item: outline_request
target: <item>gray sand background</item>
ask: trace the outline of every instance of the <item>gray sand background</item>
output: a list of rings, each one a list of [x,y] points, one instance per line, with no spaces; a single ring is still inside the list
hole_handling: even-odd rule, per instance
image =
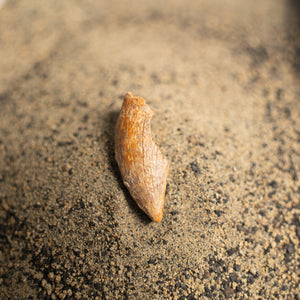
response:
[[[299,1],[278,0],[146,1],[89,1],[34,1],[6,0],[0,11],[0,299],[299,299],[300,177],[300,42]],[[170,163],[164,215],[161,223],[153,223],[137,206],[122,183],[113,152],[113,129],[126,91],[143,97],[156,112],[152,122],[153,137]]]

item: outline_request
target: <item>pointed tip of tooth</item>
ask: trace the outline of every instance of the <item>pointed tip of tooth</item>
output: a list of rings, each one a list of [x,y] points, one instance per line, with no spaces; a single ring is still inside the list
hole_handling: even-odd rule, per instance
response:
[[[148,207],[147,213],[150,218],[155,222],[160,222],[162,220],[163,216],[163,203],[162,206],[160,208],[156,207]]]
[[[152,216],[151,215],[151,219],[155,222],[157,222],[157,223],[161,221],[163,217],[163,212],[160,212],[162,213]]]
[[[154,202],[152,197],[149,198],[134,198],[136,202],[138,205],[151,220],[155,222],[159,222],[162,220],[163,216],[164,197],[157,198],[161,200]]]

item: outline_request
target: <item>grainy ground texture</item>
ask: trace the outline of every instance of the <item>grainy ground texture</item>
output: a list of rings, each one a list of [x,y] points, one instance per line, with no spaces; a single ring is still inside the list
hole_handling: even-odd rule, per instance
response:
[[[300,178],[300,25],[298,1],[280,0],[142,1],[136,0],[68,1],[6,0],[0,10],[0,285],[0,299],[284,299],[299,300]],[[156,112],[152,122],[153,137],[170,163],[163,222],[153,223],[137,206],[122,183],[113,152],[113,128],[126,91],[143,97]]]

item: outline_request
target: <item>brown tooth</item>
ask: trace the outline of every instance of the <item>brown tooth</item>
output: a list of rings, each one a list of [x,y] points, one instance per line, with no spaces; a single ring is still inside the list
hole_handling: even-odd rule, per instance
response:
[[[139,206],[153,221],[158,222],[162,220],[164,202],[165,198],[166,182],[168,171],[168,162],[152,139],[150,119],[154,113],[152,109],[146,104],[144,99],[140,97],[134,97],[129,91],[125,97],[123,103],[116,125],[115,132],[115,155],[122,177],[124,183],[133,198]]]

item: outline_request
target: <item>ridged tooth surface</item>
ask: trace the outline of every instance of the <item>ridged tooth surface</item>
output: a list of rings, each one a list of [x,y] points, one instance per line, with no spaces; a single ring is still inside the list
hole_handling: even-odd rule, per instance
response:
[[[165,199],[166,181],[168,173],[168,163],[153,140],[151,132],[151,118],[154,113],[150,107],[146,104],[144,99],[140,97],[133,97],[132,93],[127,93],[124,99],[122,107],[116,124],[115,133],[115,155],[122,177],[124,183],[133,198],[139,206],[153,221],[157,222],[161,221],[163,214],[163,208]]]

